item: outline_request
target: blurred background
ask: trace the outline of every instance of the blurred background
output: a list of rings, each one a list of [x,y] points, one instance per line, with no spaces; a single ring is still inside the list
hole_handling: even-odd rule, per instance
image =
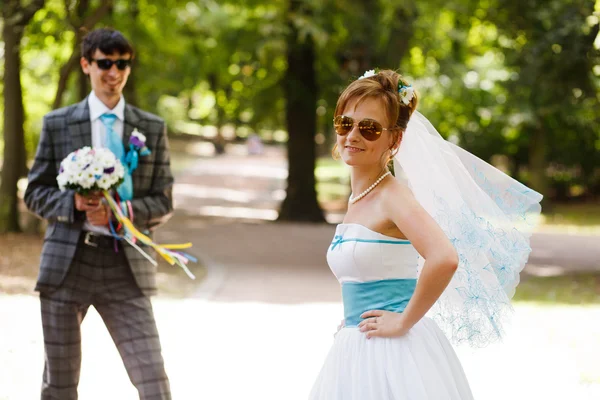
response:
[[[250,389],[249,398],[306,398],[341,316],[339,289],[323,258],[336,224],[341,222],[350,192],[348,170],[330,156],[335,137],[331,123],[337,97],[346,85],[373,67],[398,69],[420,93],[420,109],[442,135],[543,194],[543,214],[532,240],[533,251],[515,298],[515,331],[503,347],[461,354],[477,398],[600,399],[600,187],[600,0],[194,0],[0,0],[2,36],[0,43],[1,104],[0,165],[0,400],[36,397],[43,364],[39,315],[34,286],[45,224],[27,213],[21,201],[45,112],[83,100],[91,89],[79,66],[80,43],[87,30],[110,26],[123,32],[134,45],[136,56],[125,92],[125,101],[165,118],[169,129],[177,213],[159,233],[162,240],[192,240],[200,262],[194,266],[195,282],[167,264],[160,267],[161,294],[155,301],[163,345],[175,393],[181,398],[233,398]],[[81,391],[89,398],[132,398],[126,375],[102,325],[91,313],[84,325],[85,349]],[[202,324],[206,314],[221,321],[215,332]],[[109,373],[115,388],[104,388],[98,376]],[[267,326],[256,327],[255,315],[269,316]],[[299,317],[316,323],[298,325]],[[240,332],[240,326],[252,326],[251,332]],[[235,354],[224,356],[223,345]],[[231,379],[245,383],[230,386]]]

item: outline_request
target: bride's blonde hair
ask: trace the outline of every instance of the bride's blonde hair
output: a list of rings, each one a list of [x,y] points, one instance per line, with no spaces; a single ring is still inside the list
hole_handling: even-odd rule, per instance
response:
[[[384,128],[398,128],[390,131],[393,140],[392,143],[397,143],[401,138],[411,116],[417,107],[418,101],[417,93],[415,92],[408,105],[401,101],[399,93],[399,87],[403,85],[408,86],[408,82],[398,73],[392,70],[382,70],[371,76],[356,80],[346,87],[338,99],[334,114],[334,118],[339,115],[344,111],[348,104],[353,103],[355,107],[367,98],[374,98],[381,99],[384,105],[387,119],[395,124]],[[334,159],[339,159],[336,143],[332,152]]]

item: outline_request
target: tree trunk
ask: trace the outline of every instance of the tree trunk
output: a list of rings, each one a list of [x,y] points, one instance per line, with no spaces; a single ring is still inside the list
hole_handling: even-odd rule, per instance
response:
[[[301,39],[293,21],[293,14],[301,11],[302,2],[298,0],[290,0],[289,31],[287,41],[287,69],[284,79],[284,88],[286,99],[286,121],[288,133],[288,140],[287,145],[289,168],[287,183],[287,195],[282,205],[278,220],[314,222],[321,222],[325,220],[317,199],[315,175],[316,153],[315,135],[316,131],[316,110],[317,96],[316,75],[314,66],[315,58],[314,43],[310,34]]]
[[[74,50],[74,54],[80,55],[77,59],[79,62],[81,51],[81,43],[86,33],[87,28],[85,25],[85,20],[89,10],[90,0],[79,0],[76,8],[77,20],[80,21],[79,26],[74,27],[76,36]],[[78,85],[77,83],[78,91],[78,100],[80,101],[87,97],[89,90],[89,77],[85,74],[81,68],[78,68]]]
[[[10,18],[4,18],[3,37],[5,49],[4,62],[4,149],[3,166],[1,174],[0,193],[0,233],[20,231],[18,208],[17,185],[18,180],[26,174],[26,163],[24,133],[23,125],[24,121],[24,113],[22,97],[22,90],[20,76],[20,43],[23,32],[23,26],[10,23]]]
[[[127,83],[124,89],[124,96],[128,104],[140,107],[147,105],[145,104],[139,104],[137,97],[137,88],[136,79],[137,73],[134,71],[139,68],[139,60],[137,57],[133,59],[131,67],[133,72],[129,76]],[[131,32],[133,37],[137,37],[139,36],[138,32],[139,28],[138,22],[140,11],[138,0],[129,0],[129,8],[130,22],[132,26]]]
[[[543,124],[539,123],[532,129],[529,147],[529,162],[530,184],[531,188],[544,195],[544,201],[543,206],[548,205],[548,180],[546,175],[547,161],[547,150],[548,146],[545,132]]]
[[[60,73],[59,80],[55,97],[52,107],[52,109],[58,109],[62,104],[62,100],[65,92],[67,88],[68,80],[71,74],[79,64],[78,62],[80,58],[77,46],[74,46],[73,52],[70,58],[60,69]]]

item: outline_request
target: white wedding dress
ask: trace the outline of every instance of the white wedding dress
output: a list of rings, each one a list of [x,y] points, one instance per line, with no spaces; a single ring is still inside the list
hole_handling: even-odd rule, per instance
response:
[[[470,388],[460,363],[449,341],[434,321],[427,317],[422,318],[404,337],[388,338],[368,338],[357,328],[362,312],[374,309],[401,312],[408,302],[416,286],[418,253],[409,241],[397,239],[373,231],[359,224],[340,224],[337,228],[335,237],[327,253],[327,259],[330,267],[342,286],[345,326],[337,334],[331,349],[310,394],[310,400],[466,400],[473,399]]]

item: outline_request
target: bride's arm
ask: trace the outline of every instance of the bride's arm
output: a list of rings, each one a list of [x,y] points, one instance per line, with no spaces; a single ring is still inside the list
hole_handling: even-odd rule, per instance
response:
[[[386,312],[369,311],[363,314],[363,318],[384,316],[381,320],[386,321],[385,325],[377,324],[372,324],[367,321],[362,322],[362,331],[367,331],[367,336],[401,336],[410,330],[427,312],[431,308],[447,286],[458,266],[458,257],[454,248],[442,230],[435,221],[417,201],[408,187],[393,179],[382,192],[382,203],[383,211],[411,242],[420,255],[426,260],[422,270],[413,295],[402,314],[390,315]],[[376,325],[370,327],[376,329],[369,329],[369,325]]]

